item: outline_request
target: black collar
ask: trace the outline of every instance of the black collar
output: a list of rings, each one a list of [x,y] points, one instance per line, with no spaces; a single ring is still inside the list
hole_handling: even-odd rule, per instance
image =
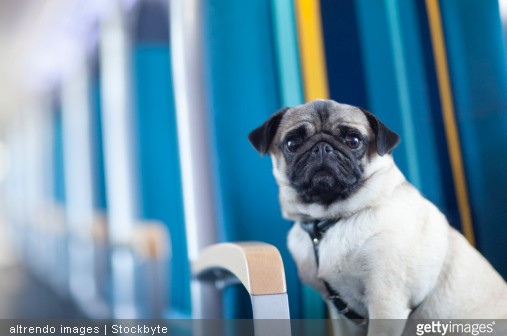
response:
[[[340,218],[336,219],[332,219],[316,220],[308,222],[300,222],[301,228],[309,234],[312,240],[316,239],[320,241],[329,228],[339,222],[342,219]]]

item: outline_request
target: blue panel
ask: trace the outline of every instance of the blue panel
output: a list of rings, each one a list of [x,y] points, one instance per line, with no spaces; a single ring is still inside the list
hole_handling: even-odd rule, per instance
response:
[[[105,175],[104,157],[103,144],[103,138],[101,114],[101,95],[100,80],[97,73],[96,76],[92,81],[91,90],[91,104],[92,112],[91,116],[92,140],[92,164],[94,183],[94,208],[104,212],[107,208],[106,186]]]
[[[422,47],[419,17],[415,1],[387,0],[383,1],[369,0],[359,0],[357,4],[358,14],[366,73],[367,89],[370,109],[374,113],[401,136],[402,143],[394,152],[395,160],[408,179],[420,189],[424,195],[434,202],[445,212],[452,213],[452,209],[446,209],[449,203],[445,198],[441,167],[449,164],[439,153],[438,146],[447,146],[442,140],[441,128],[429,103],[429,87],[435,83],[427,81],[427,70]]]
[[[406,106],[402,106],[406,114],[410,113],[410,122],[405,122],[404,134],[413,133],[414,147],[410,149],[418,151],[409,157],[417,167],[419,175],[417,186],[425,196],[442,208],[446,205],[444,198],[441,166],[449,165],[448,161],[439,157],[437,146],[446,146],[441,129],[442,119],[434,116],[429,101],[429,86],[437,83],[427,81],[420,31],[420,24],[415,1],[397,0],[392,2],[398,7],[397,13],[401,38],[401,57],[405,60],[406,74],[405,89],[399,89],[399,95],[408,94]]]
[[[282,105],[287,106],[295,106],[303,103],[303,92],[300,68],[299,48],[298,45],[294,3],[293,0],[271,0],[274,35],[274,44],[276,52],[279,86]]]
[[[356,2],[361,43],[364,59],[367,90],[369,101],[367,108],[381,118],[385,124],[401,135],[403,142],[402,124],[399,112],[400,110],[395,72],[394,58],[390,41],[390,37],[384,1],[372,0],[360,0]],[[399,148],[394,151],[396,160],[402,171],[407,172],[407,168],[408,164],[405,150]]]
[[[247,137],[250,131],[262,123],[281,106],[276,75],[277,71],[274,52],[269,0],[243,1],[211,0],[205,2],[204,15],[205,53],[208,58],[205,67],[208,71],[211,109],[211,133],[212,137],[210,145],[215,160],[214,164],[216,192],[219,208],[219,223],[222,230],[221,234],[222,240],[259,240],[274,244],[281,252],[286,271],[291,316],[295,318],[300,317],[300,290],[294,264],[286,248],[286,236],[291,224],[282,220],[277,197],[278,191],[271,170],[271,163],[268,157],[261,159],[249,143]],[[226,306],[228,317],[247,317],[248,301],[237,302],[236,298],[241,294],[231,293]]]
[[[507,278],[507,261],[504,243],[507,239],[507,175],[507,152],[505,148],[507,141],[507,65],[497,0],[441,0],[441,6],[457,119],[460,135],[478,246],[484,254],[503,275]]]
[[[321,0],[322,23],[323,27],[325,51],[329,85],[330,98],[339,102],[360,106],[368,106],[363,64],[363,58],[360,44],[356,10],[356,5],[354,0]]]
[[[433,54],[432,43],[429,28],[429,23],[425,3],[422,1],[415,1],[419,18],[421,37],[421,45],[424,61],[425,74],[428,85],[427,89],[428,91],[427,103],[430,107],[431,111],[431,122],[436,141],[436,148],[438,155],[440,166],[441,177],[440,181],[443,195],[443,204],[438,204],[441,210],[443,210],[449,221],[455,228],[460,228],[460,216],[458,208],[452,172],[450,164],[450,155],[448,149],[442,110],[436,72],[436,67]]]
[[[65,204],[66,197],[65,192],[64,172],[63,133],[62,117],[61,112],[61,107],[57,105],[53,114],[53,173],[54,197],[56,202],[61,204]]]
[[[190,281],[184,221],[178,152],[174,101],[170,65],[170,53],[167,43],[139,43],[135,45],[133,58],[136,107],[134,115],[137,144],[137,153],[141,217],[148,219],[158,219],[165,223],[170,230],[172,243],[171,296],[171,309],[175,309],[179,314],[190,314],[190,296],[189,291]]]

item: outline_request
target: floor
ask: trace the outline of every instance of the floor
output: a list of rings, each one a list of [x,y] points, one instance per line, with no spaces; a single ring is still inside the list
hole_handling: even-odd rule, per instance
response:
[[[47,284],[43,283],[34,277],[27,269],[17,262],[15,257],[9,247],[4,228],[0,222],[0,319],[27,319],[36,318],[40,319],[63,318],[84,318],[84,316],[70,300],[61,297],[54,292]]]
[[[53,290],[32,276],[23,266],[16,264],[0,268],[0,319],[29,319],[36,318],[40,319],[65,318],[85,318],[82,314],[71,301],[58,296]]]

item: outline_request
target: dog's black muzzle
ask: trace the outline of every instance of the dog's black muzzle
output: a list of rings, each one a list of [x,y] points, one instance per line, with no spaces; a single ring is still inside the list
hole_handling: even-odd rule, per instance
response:
[[[357,186],[361,178],[362,170],[357,159],[346,150],[330,143],[325,141],[322,141],[315,144],[310,148],[295,159],[290,176],[291,181],[293,186],[304,202],[312,203],[315,202],[325,204],[329,204],[338,199],[346,198]]]

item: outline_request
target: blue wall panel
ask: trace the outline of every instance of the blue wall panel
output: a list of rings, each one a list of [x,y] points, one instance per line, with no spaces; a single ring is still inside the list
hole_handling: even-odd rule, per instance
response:
[[[293,0],[271,0],[274,46],[276,52],[277,66],[277,71],[280,94],[281,105],[288,106],[295,106],[303,103],[303,93],[298,42],[296,16]]]
[[[169,30],[167,2],[162,1],[140,2],[137,12],[136,25],[133,31],[133,77],[134,101],[133,118],[138,182],[140,218],[148,220],[159,220],[165,224],[170,231],[172,252],[170,268],[167,267],[169,302],[169,317],[188,317],[190,313],[190,276],[184,218],[175,110],[171,72],[171,57],[169,45]]]
[[[453,202],[448,202],[445,197],[442,166],[449,165],[439,153],[438,146],[447,146],[442,141],[442,134],[429,101],[429,89],[435,82],[428,82],[426,65],[421,37],[421,26],[415,1],[386,0],[382,1],[370,0],[360,0],[356,2],[362,51],[364,57],[367,91],[369,99],[368,108],[401,136],[401,144],[394,152],[395,160],[407,178],[412,183],[427,197],[438,205],[444,212],[452,214],[454,209],[446,209]]]
[[[507,151],[505,145],[507,141],[507,65],[497,0],[441,0],[441,8],[457,119],[461,141],[478,247],[500,272],[507,278],[507,253],[504,248],[507,237],[507,177]]]
[[[321,0],[322,21],[324,37],[324,42],[329,86],[330,98],[339,102],[364,107],[368,105],[368,100],[364,72],[363,56],[360,43],[358,25],[356,11],[356,2],[353,0]]]
[[[395,72],[394,56],[391,46],[391,40],[384,1],[372,0],[360,0],[356,2],[362,51],[363,50],[367,88],[367,92],[369,100],[367,108],[382,119],[384,123],[398,133],[402,138],[402,147],[404,140],[403,127],[399,113],[400,109]],[[407,172],[408,165],[406,151],[400,148],[394,151],[396,160],[402,171]]]
[[[61,107],[58,103],[53,114],[53,185],[54,187],[53,192],[54,200],[61,205],[65,204],[66,197],[65,194],[64,162],[63,135],[63,128],[61,111]]]
[[[179,314],[190,314],[190,279],[183,211],[177,139],[174,101],[171,77],[169,48],[167,43],[139,43],[135,44],[133,59],[135,82],[135,127],[137,142],[137,154],[141,216],[145,219],[157,219],[166,224],[170,231],[172,244],[171,287],[170,291],[171,299],[171,308]]]
[[[104,161],[103,138],[101,112],[101,95],[100,80],[97,73],[95,78],[93,79],[90,92],[91,92],[91,106],[92,110],[91,119],[92,136],[91,137],[93,141],[92,146],[92,158],[94,185],[93,192],[94,190],[94,207],[100,211],[104,211],[107,209],[106,186]]]
[[[410,121],[404,121],[404,134],[411,133],[413,145],[410,149],[417,152],[409,156],[412,165],[417,166],[416,170],[419,175],[417,179],[413,181],[424,195],[439,206],[442,210],[446,210],[443,188],[444,188],[442,166],[449,166],[449,161],[439,156],[437,147],[446,146],[441,127],[441,118],[436,118],[431,109],[430,98],[430,86],[436,86],[436,82],[427,82],[421,31],[421,26],[415,1],[391,1],[399,23],[397,33],[400,37],[391,37],[400,39],[400,53],[399,57],[404,59],[405,81],[398,79],[399,95],[406,95],[406,102],[402,102],[402,111],[411,117],[404,116],[403,119],[410,119]]]
[[[460,227],[460,218],[452,172],[450,164],[450,156],[445,132],[445,128],[441,103],[441,99],[437,79],[436,69],[431,38],[427,11],[425,2],[421,1],[415,1],[420,29],[420,39],[424,65],[426,82],[428,83],[427,90],[427,103],[431,110],[431,123],[435,139],[441,177],[440,181],[443,195],[443,204],[438,204],[445,214],[451,225],[459,229]]]
[[[211,107],[211,131],[212,137],[210,145],[216,159],[213,167],[216,172],[216,192],[219,208],[219,222],[222,230],[221,239],[230,241],[245,240],[259,240],[274,244],[281,252],[286,271],[292,318],[300,316],[299,286],[294,264],[286,248],[286,236],[291,224],[282,220],[277,198],[278,191],[271,170],[271,161],[266,157],[262,160],[249,143],[247,137],[250,131],[258,126],[280,107],[281,103],[278,90],[275,54],[271,21],[270,4],[268,0],[242,1],[211,0],[206,2],[204,13],[205,52],[207,57],[208,81]],[[236,300],[241,295],[233,290],[228,292],[227,317],[246,317],[248,313],[245,308],[249,306],[248,300]]]

